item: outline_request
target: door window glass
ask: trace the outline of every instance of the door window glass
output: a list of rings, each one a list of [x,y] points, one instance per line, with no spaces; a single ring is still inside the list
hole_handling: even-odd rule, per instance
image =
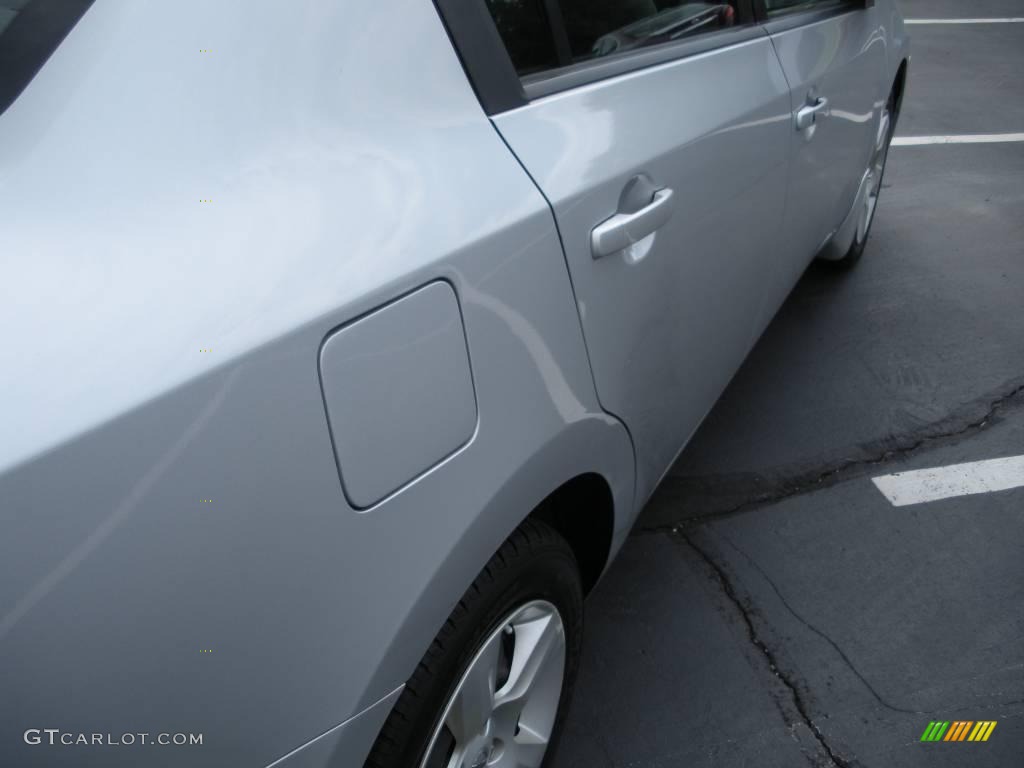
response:
[[[681,0],[559,0],[573,61],[580,61],[625,52],[646,46],[680,40],[732,26],[737,22],[736,0],[728,2],[685,2]]]
[[[770,16],[779,15],[785,13],[832,8],[845,4],[849,0],[765,0],[765,8]]]
[[[733,26],[737,23],[737,0],[724,0],[720,2],[688,2],[684,0],[560,0],[550,3],[539,0],[485,0],[518,74],[524,76],[562,65],[625,52],[646,46],[684,39]],[[569,53],[559,60],[553,27],[544,8],[551,7],[561,11],[561,25],[554,25],[554,30],[564,26],[564,37],[558,38]]]

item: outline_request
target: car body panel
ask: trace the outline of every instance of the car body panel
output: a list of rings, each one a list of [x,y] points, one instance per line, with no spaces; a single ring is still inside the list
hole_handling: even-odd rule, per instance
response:
[[[360,765],[370,751],[386,719],[405,686],[401,686],[363,711],[278,759],[266,768],[335,768],[339,766]]]
[[[95,3],[0,120],[0,273],[0,318],[5,325],[0,376],[4,428],[0,453],[0,764],[134,766],[151,757],[144,747],[52,747],[24,745],[22,732],[33,727],[102,732],[203,731],[203,748],[152,747],[164,766],[267,765],[359,713],[404,683],[459,597],[501,542],[545,495],[579,473],[600,473],[615,501],[617,543],[633,521],[633,453],[627,430],[599,408],[550,208],[493,130],[474,95],[434,8],[420,0],[391,0],[374,4],[207,2],[154,3],[107,0]],[[335,464],[316,364],[322,343],[333,330],[436,279],[452,285],[461,306],[480,414],[472,441],[366,513],[348,506]]]
[[[791,147],[789,88],[764,30],[739,44],[568,91],[489,121],[434,8],[423,0],[383,0],[373,3],[98,0],[0,118],[0,412],[0,766],[272,765],[294,768],[361,764],[402,688],[463,591],[526,514],[567,481],[584,474],[602,477],[613,503],[612,558],[661,473],[712,403],[782,297],[762,286],[801,255],[784,254],[780,234]],[[317,361],[338,332],[438,284],[455,295],[470,366],[475,421],[430,450],[416,445],[352,503],[345,495]],[[639,171],[672,184],[678,196],[672,227],[632,266],[612,257],[585,265],[581,248],[598,219],[614,214],[624,183]],[[203,747],[47,746],[24,743],[29,728],[57,728],[66,733],[202,732]],[[878,0],[877,13],[888,36],[904,34],[892,0]],[[412,339],[436,313],[416,307],[403,320]],[[622,393],[624,409],[603,408],[597,390]],[[355,386],[378,410],[387,396]],[[339,364],[327,384],[353,384]],[[613,382],[616,353],[626,380]],[[579,525],[595,522],[579,508]]]
[[[722,391],[762,329],[759,320],[766,282],[775,270],[776,237],[783,213],[790,132],[789,90],[770,41],[765,36],[539,99],[526,106],[491,118],[553,206],[560,229],[602,407],[624,420],[633,437],[637,453],[637,503],[642,504]],[[591,247],[591,230],[617,213],[624,187],[638,175],[646,175],[656,187],[674,190],[675,214],[654,236],[623,252],[595,260]]]
[[[795,13],[766,24],[790,86],[794,113],[819,99],[828,99],[828,106],[808,129],[791,131],[791,167],[784,224],[783,254],[773,286],[770,306],[783,300],[808,263],[825,246],[851,213],[871,158],[881,114],[892,83],[887,70],[887,40],[878,9],[853,7],[837,13]]]

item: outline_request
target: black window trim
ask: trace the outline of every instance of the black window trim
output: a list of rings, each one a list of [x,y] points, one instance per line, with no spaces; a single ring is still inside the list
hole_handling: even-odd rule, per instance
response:
[[[843,0],[843,4],[836,7],[789,12],[769,20],[762,0],[739,0],[740,26],[716,31],[690,39],[659,44],[609,57],[569,64],[520,78],[483,0],[433,0],[470,81],[486,114],[492,116],[524,106],[536,99],[635,71],[738,45],[792,28],[811,24],[874,5],[874,0]],[[560,62],[568,61],[568,43],[557,0],[543,0]]]
[[[486,113],[492,115],[523,106],[528,103],[523,87],[492,18],[483,0],[435,0],[435,5],[474,90]]]
[[[3,30],[2,35],[9,38],[7,45],[0,45],[0,115],[13,104],[48,60],[66,36],[91,6],[94,0],[39,0],[28,4],[16,14],[8,26]]]

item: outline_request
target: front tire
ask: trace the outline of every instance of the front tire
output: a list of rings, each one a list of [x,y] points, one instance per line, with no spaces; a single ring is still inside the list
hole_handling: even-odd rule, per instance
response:
[[[579,662],[582,635],[583,599],[581,579],[571,547],[553,528],[538,521],[526,521],[510,536],[459,601],[406,685],[365,763],[365,768],[496,768],[521,765],[539,768],[550,763],[567,709]]]

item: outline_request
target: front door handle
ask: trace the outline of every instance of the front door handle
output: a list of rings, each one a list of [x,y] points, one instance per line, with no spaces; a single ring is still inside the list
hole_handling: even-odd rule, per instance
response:
[[[591,234],[592,255],[595,259],[615,253],[624,249],[648,236],[664,225],[672,215],[674,205],[672,189],[665,188],[655,192],[649,204],[634,213],[618,213],[595,227]]]
[[[796,127],[798,131],[802,131],[814,125],[819,114],[825,117],[829,102],[827,98],[817,98],[813,104],[808,104],[797,111],[796,118]]]

